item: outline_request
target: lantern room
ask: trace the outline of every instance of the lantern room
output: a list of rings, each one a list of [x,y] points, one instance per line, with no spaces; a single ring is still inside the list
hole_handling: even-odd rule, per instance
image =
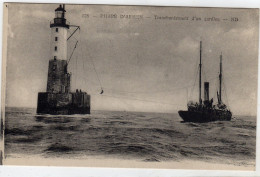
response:
[[[61,4],[55,11],[55,16],[54,20],[51,21],[50,26],[51,27],[59,27],[57,26],[69,28],[69,24],[70,23],[66,22],[65,15],[66,10],[65,9],[65,5],[62,6]]]
[[[62,8],[61,4],[55,11],[55,18],[65,18],[65,15],[64,17],[66,10],[65,12],[64,6],[64,4]]]

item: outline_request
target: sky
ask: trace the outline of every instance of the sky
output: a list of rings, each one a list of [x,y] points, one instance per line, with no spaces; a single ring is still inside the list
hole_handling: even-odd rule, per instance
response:
[[[258,29],[258,9],[198,8],[168,7],[88,5],[66,5],[66,17],[71,25],[80,25],[79,29],[68,42],[68,57],[78,39],[78,45],[69,64],[69,70],[72,74],[72,90],[81,89],[88,92],[91,96],[92,110],[106,110],[160,112],[176,112],[181,109],[186,109],[187,102],[191,100],[198,101],[198,77],[197,73],[199,57],[199,44],[202,40],[202,81],[210,81],[210,96],[216,101],[216,90],[218,86],[219,62],[219,54],[223,54],[223,73],[224,77],[223,100],[230,108],[234,115],[256,115],[257,103]],[[8,29],[7,52],[6,105],[18,107],[37,107],[37,93],[46,91],[48,63],[50,55],[50,22],[54,17],[54,11],[59,4],[20,4],[10,3],[8,7],[8,24],[4,27]],[[101,18],[102,14],[116,14],[118,18]],[[119,18],[128,15],[136,15],[143,18],[135,19]],[[189,20],[170,20],[169,16],[173,19],[181,17]],[[101,86],[104,90],[104,94],[100,95]],[[154,17],[166,17],[166,19],[158,19]],[[75,28],[70,28],[69,33],[72,33]],[[239,21],[230,21],[236,17]],[[87,18],[82,14],[88,14],[89,18]],[[221,21],[208,21],[216,19]],[[191,20],[200,18],[201,20]]]

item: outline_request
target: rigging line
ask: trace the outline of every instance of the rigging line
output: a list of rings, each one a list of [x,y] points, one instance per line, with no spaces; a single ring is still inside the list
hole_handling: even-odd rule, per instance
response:
[[[90,59],[92,64],[97,78],[100,86],[102,90],[102,87],[103,89],[101,82],[101,81],[98,74],[93,60],[89,53],[88,54],[88,55]],[[86,82],[86,77],[85,80]]]
[[[82,42],[82,40],[80,30],[78,31],[79,35],[79,42],[80,50],[79,48],[80,54],[80,59],[83,60],[82,62],[83,70],[84,73],[85,69],[85,61],[82,56],[83,54],[82,50],[83,51],[82,47],[83,49],[83,46],[81,42]],[[85,76],[84,78],[84,86],[88,85],[87,84],[87,80]],[[85,86],[84,88],[87,90]]]
[[[187,102],[188,104],[189,98],[189,90],[190,89],[186,88],[186,92],[187,96],[186,94]]]
[[[184,105],[176,104],[166,103],[154,101],[152,100],[145,100],[137,98],[131,97],[132,98],[128,97],[122,97],[110,95],[104,94],[102,95],[98,94],[91,94],[94,95],[103,96],[107,97],[111,97],[119,99],[135,100],[138,101],[147,102],[158,103],[159,104],[172,105],[177,106],[175,105],[179,106],[183,106]]]
[[[96,74],[98,80],[101,88],[102,88],[102,85],[100,79],[96,70],[95,65],[92,59],[92,57],[90,57],[90,59],[94,68],[94,70]]]
[[[179,87],[173,88],[170,90],[162,90],[158,91],[144,92],[133,92],[120,90],[114,89],[103,87],[104,88],[107,90],[114,91],[121,93],[137,94],[147,94],[162,93],[168,93],[176,91],[174,90],[179,90],[187,88],[189,88],[194,85],[187,85],[183,87]],[[215,78],[212,78],[208,81],[216,79],[218,77],[213,77]]]
[[[67,65],[68,65],[70,61],[75,50],[77,46],[78,42],[79,41],[77,41],[74,47],[69,59],[67,63]]]
[[[75,34],[78,29],[80,30],[80,26],[77,26],[71,25],[69,26],[77,27],[73,32],[67,39],[67,42],[74,34],[74,32]]]
[[[98,80],[101,88],[102,90],[102,85],[98,74],[93,60],[92,59],[92,58],[89,54],[89,57],[94,68],[94,70],[96,74]],[[85,66],[84,63],[85,60],[83,60],[83,64],[84,66],[83,67]],[[81,46],[81,53],[82,55],[82,50],[83,50]],[[84,80],[86,84],[86,77]],[[79,33],[80,35],[80,31],[79,29]],[[74,37],[73,35],[72,37]],[[85,68],[83,68],[83,69],[84,69]]]
[[[83,73],[85,70],[85,61],[82,56],[83,52],[81,51],[83,51],[82,46],[83,48],[83,45],[80,45],[80,57],[83,61],[82,60],[83,66]],[[85,76],[84,78],[84,86],[88,85],[87,84],[87,80]],[[81,34],[79,30],[80,40],[79,38],[80,44],[81,44]],[[86,90],[87,90],[87,89],[86,88]]]
[[[225,95],[227,99],[227,104],[229,108],[229,104],[226,90],[224,79],[223,75],[222,74],[223,82],[223,83]]]
[[[74,62],[75,66],[75,75],[74,73],[75,81],[75,89],[77,89],[77,82],[78,76],[77,78],[78,72],[77,66],[78,64],[78,52],[76,52],[75,56],[76,54],[75,59],[75,64]],[[78,43],[78,40],[75,38],[77,41],[71,55],[69,60],[68,63],[71,61],[72,55],[73,55]]]
[[[195,75],[197,72],[197,68],[198,70],[197,66],[199,66],[200,57],[198,56],[196,61],[196,65],[193,66],[195,66],[194,73]],[[199,46],[198,51],[200,48]]]
[[[74,38],[76,40],[78,39],[74,36],[71,37]],[[72,34],[69,30],[67,31],[71,34],[70,35]],[[79,32],[80,32],[80,31],[79,30]]]
[[[198,57],[197,61],[196,59],[195,71],[194,69],[195,73],[194,71],[195,79],[195,80],[191,91],[189,97],[188,95],[189,98],[188,99],[190,100],[192,95],[193,95],[194,88],[195,88],[197,77],[199,69],[199,65],[200,57]]]
[[[175,90],[179,90],[191,87],[189,86],[184,86],[186,87],[182,87],[174,88],[170,90],[162,90],[158,91],[144,92],[135,92],[125,91],[114,89],[106,88],[105,86],[106,90],[114,91],[122,93],[137,94],[146,94],[161,93],[165,93],[174,92]]]
[[[213,98],[215,99],[216,98],[217,90],[217,82],[215,80],[215,89]]]
[[[198,67],[199,63],[199,60],[200,62],[199,56],[198,59],[196,61],[195,69],[194,70],[194,74],[195,78],[194,83],[189,96],[188,95],[189,99],[188,97],[189,101],[192,95],[193,95],[193,91],[195,86],[198,73],[199,69],[199,65]]]
[[[206,81],[207,81],[207,77],[206,76],[204,67],[203,66],[205,65],[202,65],[202,70],[205,80]]]
[[[195,77],[194,83],[190,94],[189,99],[190,101],[191,95],[193,95],[193,92],[196,84],[198,72],[199,71],[199,67],[197,67],[197,71]]]
[[[170,90],[161,90],[157,91],[145,92],[137,92],[139,91],[134,92],[121,90],[111,88],[103,87],[104,89],[116,92],[130,94],[149,94],[164,93],[170,93],[176,91],[174,90],[178,90],[192,87],[193,86],[195,85],[187,85],[183,87],[177,87]],[[214,77],[210,79],[209,80],[209,81],[214,80],[219,77]],[[196,84],[196,81],[195,82]]]

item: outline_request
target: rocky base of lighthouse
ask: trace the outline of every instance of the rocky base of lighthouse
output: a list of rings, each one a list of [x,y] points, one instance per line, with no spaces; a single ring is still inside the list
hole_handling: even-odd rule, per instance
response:
[[[40,114],[64,115],[79,114],[90,114],[90,95],[89,95],[85,92],[79,92],[61,93],[57,93],[41,92],[37,94],[39,95],[38,96],[37,113]]]

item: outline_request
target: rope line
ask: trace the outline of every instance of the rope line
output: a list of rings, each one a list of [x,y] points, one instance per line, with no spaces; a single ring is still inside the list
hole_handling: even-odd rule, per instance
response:
[[[85,70],[85,61],[82,56],[83,53],[82,50],[83,52],[82,45],[80,45],[80,58],[84,61],[82,61],[83,65],[83,73]],[[87,79],[88,78],[84,77],[84,85],[87,85]],[[80,40],[80,44],[81,44],[81,34],[79,30],[80,39],[78,40]]]
[[[206,76],[204,67],[203,66],[205,65],[202,65],[202,72],[205,79],[205,81],[207,81],[207,77]]]
[[[215,101],[215,99],[217,95],[217,90],[218,88],[216,80],[215,83],[215,89],[213,98]]]
[[[199,67],[197,67],[197,72],[196,73],[194,82],[191,92],[189,99],[190,99],[193,94],[194,89],[197,81],[197,77],[199,69]]]
[[[227,106],[229,107],[228,97],[227,94],[224,80],[224,76],[222,76],[223,78],[223,80],[224,92],[227,99]]]
[[[123,99],[132,100],[146,102],[150,102],[159,104],[172,105],[177,106],[175,105],[179,106],[183,106],[184,105],[177,104],[167,103],[161,102],[150,100],[141,99],[133,97],[129,98],[131,97],[121,97],[112,95],[102,94],[103,95],[97,94],[91,94],[94,95],[103,96],[107,97],[111,97],[119,99]]]
[[[96,70],[96,68],[94,62],[90,56],[90,59],[93,66],[95,72],[98,80],[101,88],[102,88],[102,85],[98,74]]]
[[[120,93],[136,94],[149,94],[164,93],[168,93],[175,92],[177,90],[186,89],[194,86],[195,84],[191,85],[187,85],[183,87],[179,87],[173,88],[170,90],[161,90],[157,91],[145,92],[141,92],[135,91],[137,92],[131,91],[127,91],[115,89],[104,87],[103,88],[107,90],[114,91]],[[217,78],[218,77],[214,77],[214,78],[209,79],[212,80],[213,80]]]
[[[126,91],[114,89],[103,87],[107,90],[109,90],[118,92],[122,93],[137,94],[147,94],[162,93],[168,93],[173,92],[177,90],[186,89],[184,88],[188,88],[191,86],[186,86],[184,87],[174,88],[170,90],[162,90],[158,91],[144,92],[136,92]]]

